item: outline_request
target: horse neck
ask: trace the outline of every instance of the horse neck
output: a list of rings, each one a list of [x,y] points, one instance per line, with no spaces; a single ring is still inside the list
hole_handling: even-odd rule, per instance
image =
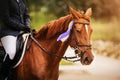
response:
[[[68,29],[68,25],[69,23],[72,19],[71,15],[67,15],[67,16],[62,17],[57,20],[52,21],[42,27],[38,32],[36,37],[39,39],[50,39],[57,36],[62,33],[66,31]]]

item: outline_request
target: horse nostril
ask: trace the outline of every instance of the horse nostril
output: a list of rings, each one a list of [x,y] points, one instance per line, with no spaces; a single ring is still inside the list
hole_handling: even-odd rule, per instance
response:
[[[85,62],[89,62],[89,58],[87,56],[85,59]]]
[[[88,57],[86,57],[84,61],[85,64],[90,64],[92,61],[93,60]]]
[[[86,57],[84,61],[85,64],[89,64],[93,61],[88,57]]]

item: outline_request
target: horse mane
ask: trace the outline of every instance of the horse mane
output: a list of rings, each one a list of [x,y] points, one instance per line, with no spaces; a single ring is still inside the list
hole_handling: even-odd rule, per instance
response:
[[[43,39],[44,38],[49,39],[62,33],[66,31],[68,27],[69,22],[72,20],[72,16],[71,15],[67,15],[67,16],[62,17],[57,20],[54,20],[50,22],[43,26],[42,27],[37,33],[36,37],[40,39],[40,38]]]

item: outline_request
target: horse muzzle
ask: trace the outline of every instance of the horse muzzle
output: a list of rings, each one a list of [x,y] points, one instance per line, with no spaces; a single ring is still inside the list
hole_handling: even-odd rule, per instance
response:
[[[75,52],[78,56],[79,58],[80,56],[80,61],[82,65],[87,65],[91,64],[94,58],[94,57],[91,51],[90,50],[86,51],[75,50]]]

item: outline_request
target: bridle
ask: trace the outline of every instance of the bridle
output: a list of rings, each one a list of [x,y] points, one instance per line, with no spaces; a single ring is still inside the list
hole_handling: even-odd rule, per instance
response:
[[[30,34],[31,42],[31,44],[33,40],[39,47],[40,48],[47,54],[51,56],[52,55],[54,55],[55,56],[63,59],[71,62],[75,62],[80,61],[81,57],[87,52],[87,50],[91,49],[91,44],[80,44],[75,37],[74,35],[75,49],[74,47],[75,51],[75,54],[77,55],[70,57],[64,56],[60,56],[56,54],[52,54],[47,51],[36,39],[31,35],[33,34]],[[74,24],[83,24],[87,25],[90,23],[88,22],[74,22]],[[88,47],[86,50],[82,51],[79,47]],[[73,59],[74,59],[74,60],[73,61]]]
[[[77,59],[74,61],[73,62],[79,61],[82,56],[87,52],[87,50],[91,49],[91,44],[80,44],[75,36],[75,35],[74,33],[72,37],[73,37],[74,44],[75,42],[75,48],[74,46],[75,51],[74,49],[76,55],[78,59]],[[76,24],[80,24],[89,25],[89,22],[74,22],[74,26]],[[87,47],[84,51],[79,48],[80,47]]]

